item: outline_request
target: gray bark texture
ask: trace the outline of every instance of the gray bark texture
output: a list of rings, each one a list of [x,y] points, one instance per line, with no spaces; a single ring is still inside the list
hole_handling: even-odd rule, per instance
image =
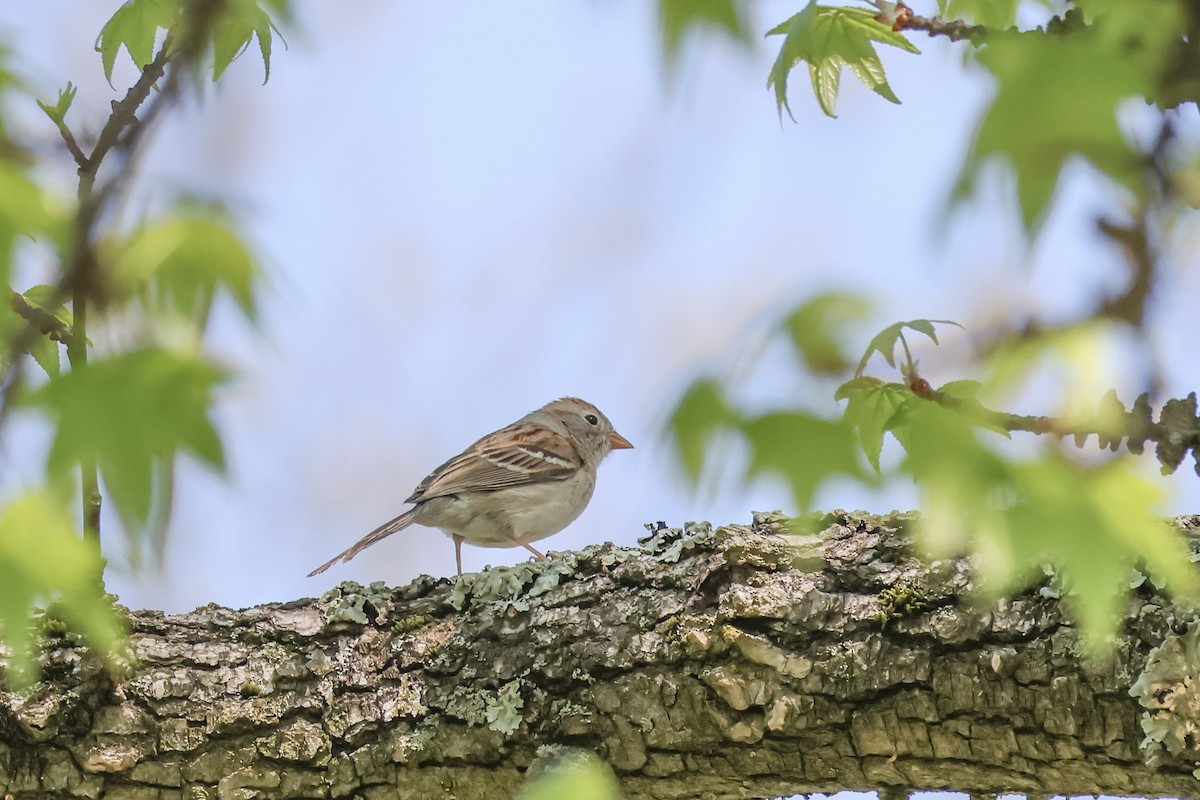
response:
[[[906,515],[883,517],[837,512],[819,535],[794,536],[772,515],[758,515],[752,525],[657,530],[638,550],[605,545],[450,580],[423,577],[400,589],[346,583],[322,597],[239,610],[208,606],[175,617],[148,610],[130,613],[132,665],[126,675],[112,679],[86,649],[61,634],[47,642],[42,658],[45,679],[31,694],[0,693],[0,797],[128,800],[282,798],[442,798],[496,800],[515,796],[528,771],[570,747],[595,751],[614,768],[627,798],[757,798],[848,789],[879,790],[882,797],[935,788],[981,794],[1190,796],[1197,794],[1195,722],[1167,719],[1196,706],[1191,656],[1200,650],[1184,615],[1146,582],[1135,591],[1111,660],[1091,665],[1079,657],[1076,636],[1050,584],[986,609],[969,602],[970,570],[963,559],[922,564],[910,551]],[[1159,738],[1143,753],[1143,723]],[[1200,517],[1180,522],[1194,541]],[[1142,699],[1129,692],[1140,679]]]

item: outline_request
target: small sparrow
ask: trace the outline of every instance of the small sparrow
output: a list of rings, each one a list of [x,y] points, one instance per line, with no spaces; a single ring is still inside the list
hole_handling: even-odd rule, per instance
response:
[[[458,575],[462,574],[461,544],[465,541],[481,547],[524,547],[540,560],[546,557],[529,543],[559,532],[580,515],[594,492],[598,464],[611,450],[633,448],[597,408],[579,398],[567,397],[550,403],[507,426],[485,436],[429,474],[405,501],[415,506],[371,532],[343,552],[309,573],[309,577],[322,573],[339,561],[348,561],[364,549],[415,523],[441,529],[454,540]]]

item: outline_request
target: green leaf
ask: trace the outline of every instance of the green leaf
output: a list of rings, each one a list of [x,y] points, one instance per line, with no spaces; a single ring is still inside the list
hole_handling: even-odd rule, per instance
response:
[[[248,47],[252,39],[257,38],[264,67],[264,83],[269,80],[272,33],[278,34],[278,30],[267,13],[261,8],[257,0],[226,0],[223,10],[214,27],[213,38],[213,81],[218,80],[230,63]]]
[[[1132,97],[1151,97],[1157,90],[1172,36],[1181,30],[1178,4],[1169,0],[1148,0],[1144,2],[1116,4],[1125,12],[1101,14],[1087,30],[1067,35],[1054,35],[1039,31],[991,36],[977,58],[997,79],[997,92],[982,121],[959,181],[959,196],[969,191],[982,166],[993,157],[1004,161],[1014,173],[1021,217],[1028,232],[1035,231],[1044,217],[1064,165],[1070,158],[1080,155],[1115,182],[1138,192],[1142,177],[1137,154],[1122,133],[1117,117],[1118,105]]]
[[[199,357],[157,348],[147,348],[92,361],[83,369],[74,370],[49,382],[29,395],[28,404],[44,409],[57,427],[47,462],[50,473],[61,474],[80,462],[97,461],[112,499],[124,517],[145,523],[152,512],[154,472],[158,464],[173,460],[179,451],[188,451],[215,468],[224,467],[220,439],[208,415],[214,387],[223,379],[223,371]]]
[[[848,401],[844,416],[845,422],[857,430],[863,451],[876,473],[880,473],[880,458],[884,435],[897,410],[907,398],[913,397],[911,391],[904,384],[886,383],[873,377],[858,377],[844,384],[837,390],[836,399]]]
[[[35,361],[51,379],[59,376],[61,369],[60,343],[46,337],[37,337],[31,343],[28,352]]]
[[[620,789],[611,769],[592,753],[572,751],[558,758],[557,762],[548,767],[544,773],[532,781],[517,796],[517,800],[563,800],[567,798],[574,800],[622,800]]]
[[[978,427],[989,430],[1011,440],[1012,432],[1002,426],[996,419],[994,414],[977,399],[978,394],[983,390],[983,383],[973,380],[959,380],[949,382],[938,388],[937,392],[959,401],[954,410]]]
[[[134,233],[117,253],[114,268],[114,280],[126,294],[141,293],[152,312],[171,309],[201,324],[205,322],[215,294],[220,290],[227,292],[248,318],[253,319],[256,313],[255,286],[259,273],[255,259],[234,231],[220,220],[209,217],[190,214],[153,223]]]
[[[690,33],[708,30],[720,33],[741,44],[750,44],[749,5],[745,0],[659,0],[658,7],[659,26],[662,37],[662,46],[668,59],[676,59],[682,43]]]
[[[962,400],[970,400],[975,399],[984,385],[980,381],[972,380],[955,380],[947,383],[937,389],[938,392]]]
[[[861,296],[847,293],[832,292],[816,296],[791,312],[782,322],[782,327],[799,356],[811,371],[818,373],[843,373],[849,366],[850,362],[844,351],[841,339],[845,328],[865,317],[870,307],[868,301]]]
[[[1098,650],[1103,640],[1117,631],[1131,569],[1144,563],[1160,586],[1165,584],[1176,598],[1195,597],[1198,581],[1183,539],[1164,522],[1161,515],[1164,489],[1138,473],[1131,457],[1118,457],[1099,467],[1083,467],[1054,450],[1045,458],[1018,466],[1015,473],[1022,501],[1009,512],[1008,528],[1015,550],[1029,562],[1054,563],[1070,593],[1067,598],[1090,637],[1088,645]]]
[[[975,554],[985,591],[992,595],[1007,594],[1041,578],[1043,564],[1053,564],[1069,591],[1066,599],[1088,635],[1087,646],[1098,652],[1117,623],[1131,567],[1141,563],[1163,578],[1178,598],[1193,597],[1197,591],[1197,577],[1182,538],[1165,526],[1161,518],[1162,489],[1141,476],[1130,458],[1119,456],[1096,468],[1075,463],[1053,447],[1040,458],[1014,463],[982,445],[968,418],[934,403],[921,401],[907,405],[906,421],[910,428],[903,471],[911,475],[923,490],[923,514],[917,529],[922,543],[937,557],[957,553],[967,546]]]
[[[1118,378],[1113,369],[1113,341],[1120,333],[1112,322],[1083,322],[1024,337],[991,351],[985,363],[988,390],[991,396],[1013,395],[1031,379],[1050,370],[1062,392],[1053,414],[1067,427],[1109,430],[1120,421],[1113,416],[1113,408],[1097,405],[1101,397]]]
[[[767,474],[773,474],[787,480],[801,514],[807,511],[816,492],[822,483],[840,475],[867,480],[859,465],[853,428],[841,420],[833,421],[798,412],[772,412],[743,420],[741,427],[751,451],[751,462],[747,473],[751,478]]]
[[[785,35],[779,54],[769,74],[768,88],[773,88],[780,113],[791,112],[787,97],[787,80],[790,72],[801,61],[808,63],[814,92],[823,111],[834,118],[842,66],[848,66],[858,79],[882,97],[894,103],[899,102],[886,80],[884,69],[872,43],[877,42],[915,53],[920,52],[906,37],[875,20],[872,11],[860,8],[819,6],[811,0],[805,9],[770,31],[767,35]]]
[[[52,204],[47,194],[19,168],[10,161],[0,159],[0,287],[9,285],[15,249],[19,241],[34,240],[56,247],[65,237],[66,219]],[[6,340],[9,333],[22,323],[14,314],[0,314],[0,342]]]
[[[60,90],[57,101],[53,106],[39,100],[37,102],[38,106],[46,113],[49,118],[57,124],[64,124],[65,117],[77,93],[77,88],[69,81],[64,89]]]
[[[922,333],[932,340],[935,344],[939,344],[936,333],[935,324],[948,324],[961,328],[961,324],[948,320],[934,320],[919,319],[895,323],[880,331],[870,342],[856,369],[855,375],[860,377],[872,353],[879,352],[891,367],[895,368],[896,364],[894,353],[897,343],[904,340],[903,330],[907,328]]]
[[[182,0],[128,0],[103,27],[95,48],[101,53],[105,75],[110,82],[115,61],[120,49],[124,47],[138,69],[142,69],[153,60],[155,47],[160,31],[172,31],[184,18]],[[257,38],[266,76],[269,79],[272,34],[278,34],[278,30],[257,0],[224,0],[220,5],[220,14],[212,24],[213,80],[217,80],[232,61],[247,48],[252,39]],[[272,7],[287,9],[285,4],[269,2]]]
[[[61,366],[60,353],[60,343],[65,343],[71,336],[72,314],[62,305],[57,288],[49,285],[40,285],[29,288],[24,294],[13,292],[11,296],[11,307],[29,325],[40,334],[29,343],[27,351],[50,377],[58,376]]]
[[[101,559],[96,548],[84,541],[62,499],[43,491],[31,491],[19,496],[0,509],[0,634],[11,651],[5,682],[9,690],[29,687],[38,676],[38,667],[35,655],[36,631],[29,623],[32,605],[56,601],[56,612],[87,638],[94,650],[110,661],[122,639],[121,625],[113,607],[100,591]]]
[[[739,419],[737,412],[730,407],[725,398],[723,389],[715,379],[705,378],[693,383],[681,399],[669,418],[669,428],[677,449],[677,453],[686,475],[692,483],[698,482],[706,451],[715,433],[722,428],[735,426]]]
[[[160,30],[167,31],[176,24],[180,16],[180,0],[130,0],[123,4],[103,27],[96,43],[96,50],[101,54],[104,73],[110,84],[117,54],[123,46],[138,69],[143,69],[154,59],[154,46]]]

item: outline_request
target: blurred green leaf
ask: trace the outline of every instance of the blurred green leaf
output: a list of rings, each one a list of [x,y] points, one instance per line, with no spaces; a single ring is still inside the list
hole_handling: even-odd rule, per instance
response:
[[[1116,114],[1119,104],[1131,97],[1151,97],[1158,89],[1166,55],[1182,24],[1179,5],[1171,0],[1148,0],[1136,3],[1088,3],[1104,10],[1087,30],[1062,36],[1038,31],[992,35],[977,58],[997,79],[997,93],[984,116],[959,182],[959,196],[971,190],[974,177],[989,158],[998,157],[1010,166],[1015,177],[1021,217],[1027,230],[1035,231],[1047,209],[1063,166],[1072,156],[1080,156],[1117,183],[1137,192],[1142,178],[1137,155],[1123,135]]]
[[[139,293],[145,298],[150,311],[173,310],[203,325],[217,290],[224,290],[232,297],[247,317],[253,319],[256,312],[254,289],[259,273],[254,257],[235,232],[222,221],[203,215],[185,215],[153,223],[134,233],[115,255],[114,278],[125,294]]]
[[[145,523],[152,512],[154,471],[157,464],[173,460],[179,450],[187,451],[216,468],[224,467],[220,440],[208,415],[214,387],[223,379],[223,372],[212,363],[197,356],[156,348],[146,348],[92,361],[83,369],[70,371],[32,392],[27,402],[46,411],[57,427],[49,455],[49,471],[59,474],[82,462],[94,459],[98,463],[110,495],[124,517]]]
[[[747,475],[752,478],[771,473],[788,481],[801,514],[809,509],[814,495],[824,482],[838,476],[845,476],[865,481],[870,481],[859,465],[853,427],[842,421],[832,421],[801,412],[780,411],[746,419],[740,424],[750,449],[751,461]]]
[[[1066,599],[1088,636],[1088,646],[1098,651],[1118,623],[1131,567],[1144,563],[1165,581],[1177,598],[1194,598],[1199,584],[1185,544],[1161,519],[1162,490],[1138,473],[1129,457],[1117,457],[1100,466],[1082,466],[1052,447],[1040,458],[1014,463],[983,445],[968,419],[931,401],[909,404],[906,422],[910,428],[903,469],[923,488],[924,502],[918,533],[935,557],[955,554],[967,546],[976,554],[984,589],[993,596],[1008,593],[1042,576],[1042,565],[1053,563],[1070,593]]]
[[[706,451],[715,433],[720,429],[736,425],[739,419],[738,413],[731,408],[725,398],[723,389],[715,379],[705,378],[696,381],[688,389],[669,418],[669,428],[685,473],[692,483],[698,482]]]
[[[847,293],[832,292],[820,295],[802,304],[783,320],[782,327],[800,358],[815,373],[839,374],[849,368],[850,362],[845,353],[842,340],[845,329],[865,317],[870,308],[869,302],[861,296]]]
[[[7,284],[15,244],[22,239],[45,241],[49,244],[57,244],[65,229],[65,220],[59,209],[55,208],[47,194],[22,170],[10,162],[0,159],[0,282]]]
[[[960,400],[969,400],[977,397],[983,386],[982,382],[975,380],[958,380],[949,382],[938,388],[939,392],[950,396]]]
[[[959,380],[949,382],[940,387],[936,391],[959,402],[954,410],[978,427],[989,430],[1006,438],[1012,439],[1012,433],[997,422],[994,414],[976,398],[984,386],[981,381],[969,380]]]
[[[913,396],[907,386],[897,383],[886,383],[874,377],[858,377],[844,384],[837,390],[836,399],[848,401],[843,420],[858,431],[861,446],[869,462],[876,472],[880,473],[880,458],[884,435],[889,422],[904,400]]]
[[[120,7],[103,27],[96,43],[96,49],[101,55],[105,77],[111,83],[112,73],[118,53],[123,46],[137,68],[141,71],[154,59],[154,47],[159,30],[167,31],[176,24],[180,16],[181,0],[129,0]]]
[[[749,3],[745,0],[659,0],[658,7],[659,25],[665,54],[670,59],[677,57],[680,47],[690,32],[714,31],[725,35],[738,43],[750,44],[748,11]]]
[[[861,8],[820,6],[811,0],[805,9],[769,31],[768,36],[781,35],[785,37],[768,78],[768,88],[774,88],[779,113],[786,111],[792,116],[787,97],[787,82],[790,72],[802,61],[808,63],[814,92],[824,113],[834,118],[842,66],[849,67],[858,79],[882,97],[894,103],[900,103],[885,79],[884,69],[872,43],[877,42],[915,53],[920,51],[906,37],[875,20],[873,11]]]
[[[611,768],[594,755],[572,753],[550,767],[540,776],[530,782],[517,796],[517,800],[622,800],[623,796]]]
[[[1067,426],[1107,430],[1113,426],[1112,409],[1098,405],[1099,400],[1118,379],[1113,370],[1113,340],[1121,336],[1117,326],[1110,322],[1084,322],[1023,337],[993,350],[985,363],[987,387],[991,396],[1013,396],[1034,377],[1051,371],[1062,392],[1052,413]]]
[[[256,0],[225,0],[225,5],[215,25],[213,35],[214,60],[213,69],[213,81],[218,80],[230,63],[248,47],[252,39],[257,38],[260,52],[264,66],[264,83],[269,80],[272,37],[278,31],[271,19]]]
[[[12,162],[0,159],[0,286],[9,286],[15,251],[19,242],[36,241],[57,249],[65,235],[66,219],[52,204],[49,198],[36,183]],[[26,324],[16,314],[5,308],[0,314],[0,351],[7,353],[7,343],[15,331]]]
[[[64,502],[47,492],[33,491],[21,495],[0,510],[0,633],[12,652],[5,677],[6,689],[27,688],[37,677],[37,630],[29,624],[32,605],[56,601],[55,612],[86,637],[97,653],[110,660],[122,638],[122,627],[112,605],[100,590],[101,559],[96,549],[84,541]]]
[[[961,328],[960,324],[949,320],[934,320],[918,319],[895,323],[885,328],[871,340],[855,371],[855,376],[861,376],[866,365],[873,353],[877,352],[881,354],[890,366],[895,367],[896,363],[894,352],[898,342],[904,342],[904,332],[906,328],[922,333],[932,340],[935,344],[939,344],[935,328],[935,324],[946,324]]]

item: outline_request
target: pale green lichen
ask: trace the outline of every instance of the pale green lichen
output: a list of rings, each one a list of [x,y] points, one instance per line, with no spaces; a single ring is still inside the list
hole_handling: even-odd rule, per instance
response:
[[[525,703],[520,693],[523,681],[518,679],[508,683],[493,696],[487,699],[485,713],[488,729],[508,735],[519,729],[522,721],[521,711]]]
[[[347,581],[325,593],[316,604],[330,622],[351,622],[361,624],[368,624],[381,621],[392,602],[392,593],[383,581],[373,582],[366,587],[352,581]],[[372,620],[368,614],[369,609],[377,619]]]
[[[1145,667],[1128,692],[1146,709],[1141,718],[1141,725],[1145,735],[1140,746],[1147,764],[1155,765],[1164,749],[1173,756],[1185,758],[1194,763],[1200,763],[1200,623],[1192,622],[1182,635],[1169,635],[1160,646],[1151,651]]]
[[[447,603],[457,611],[463,611],[469,603],[495,604],[522,612],[531,609],[530,599],[547,593],[559,585],[564,577],[575,574],[577,553],[556,553],[544,561],[522,563],[508,567],[496,567],[477,573],[461,576],[453,583]]]
[[[659,560],[665,563],[677,563],[686,551],[712,544],[715,538],[715,532],[710,522],[688,522],[681,528],[666,527],[663,522],[656,525],[649,524],[645,526],[651,535],[638,539],[645,549],[656,555]]]
[[[483,695],[476,690],[459,686],[442,699],[440,704],[448,714],[462,720],[472,726],[481,726],[487,724],[486,709],[486,701]]]

